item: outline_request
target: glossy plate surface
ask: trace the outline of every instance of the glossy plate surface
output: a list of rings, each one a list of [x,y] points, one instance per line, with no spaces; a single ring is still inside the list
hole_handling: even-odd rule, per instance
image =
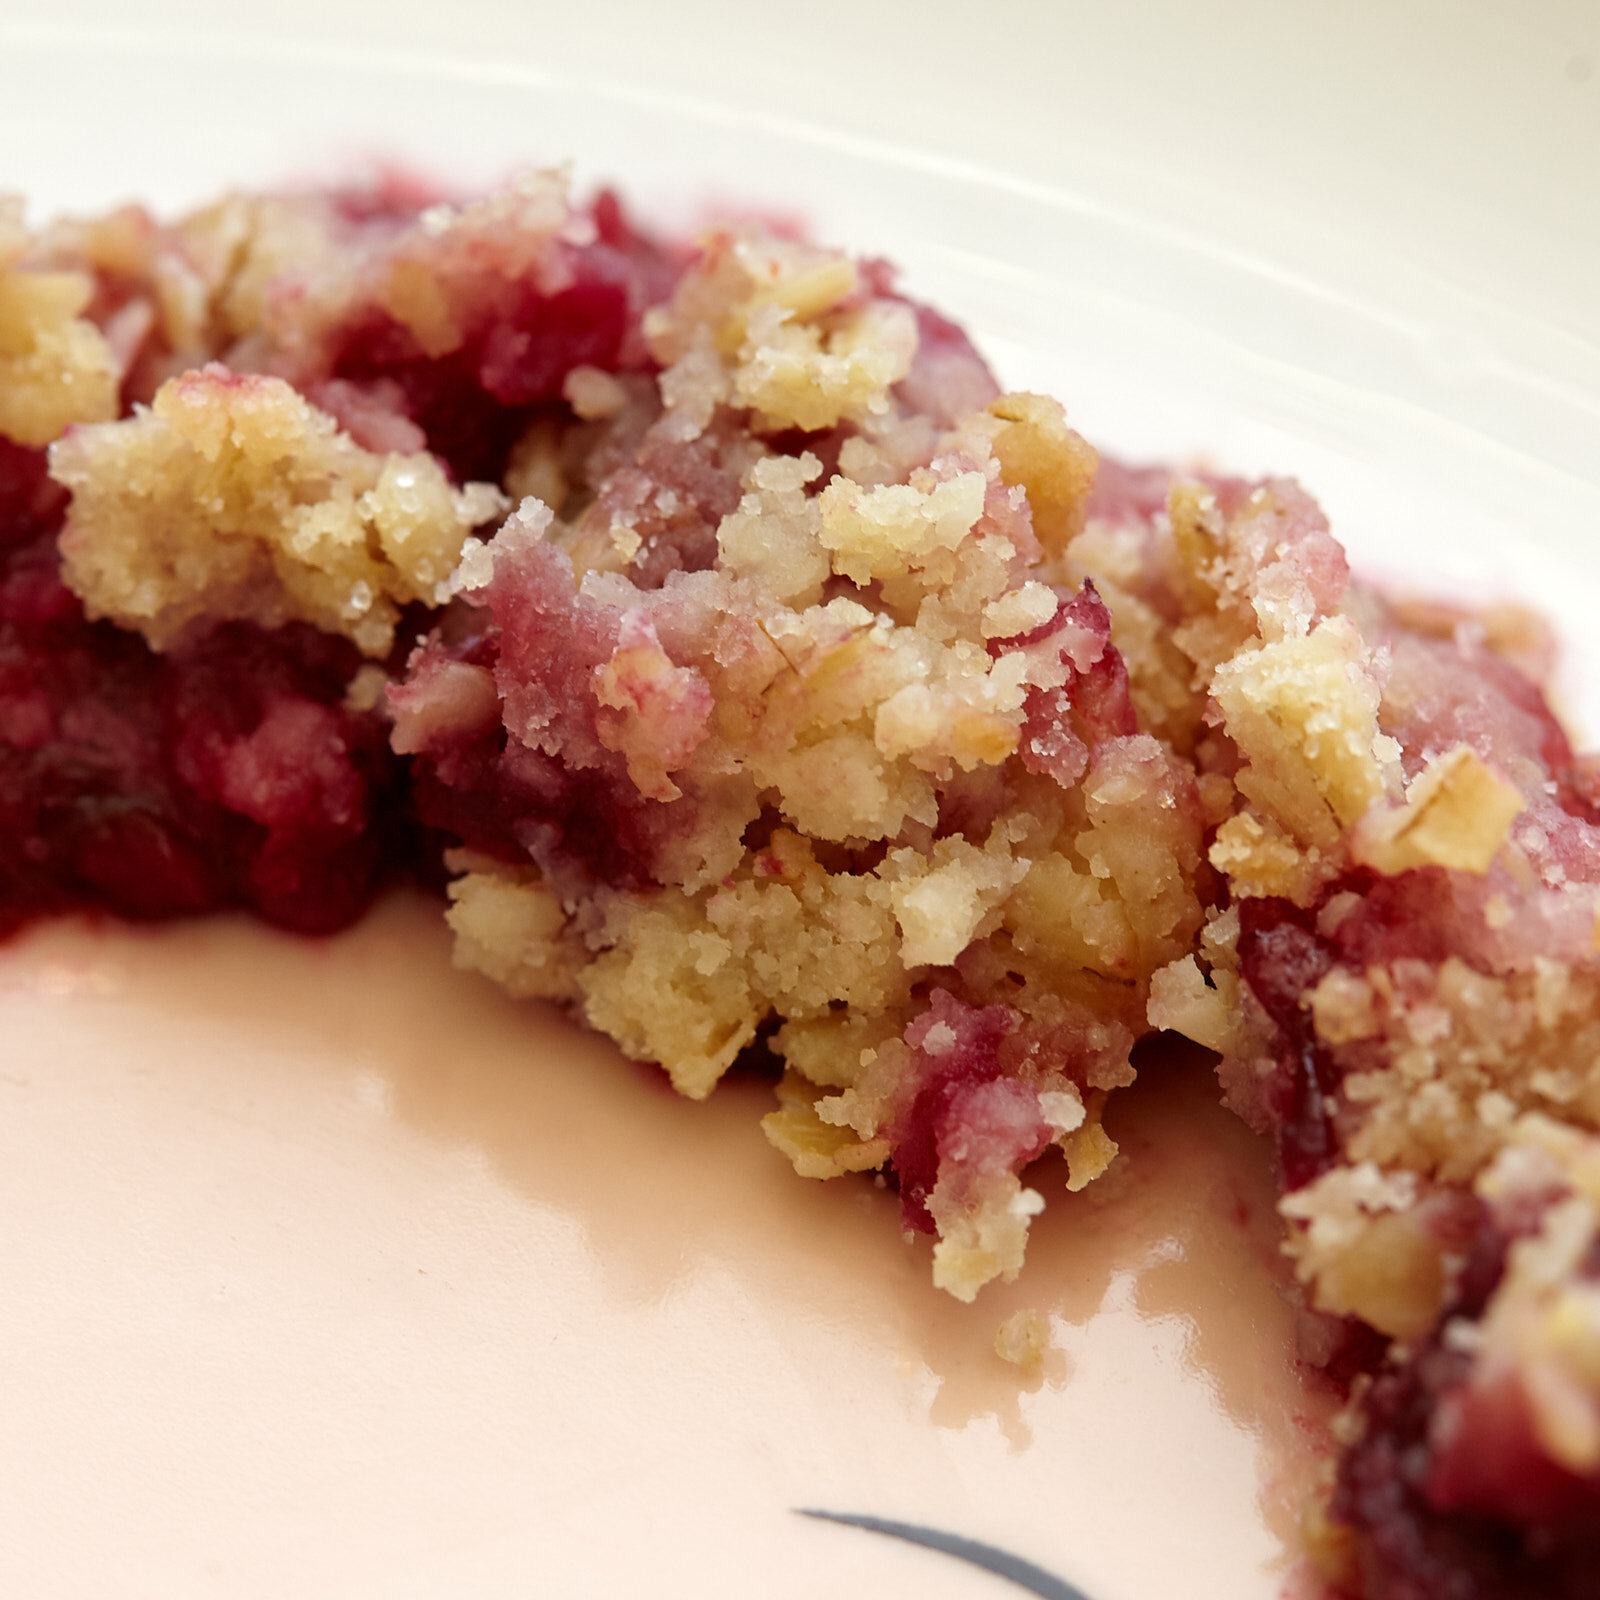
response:
[[[1098,1600],[1267,1600],[1291,1581],[1297,1505],[1318,1465],[1326,1406],[1295,1377],[1265,1162],[1193,1067],[1169,1066],[1112,1112],[1126,1168],[1077,1198],[1050,1172],[1024,1278],[965,1309],[930,1290],[926,1249],[901,1242],[894,1199],[864,1183],[802,1184],[763,1142],[763,1089],[737,1082],[695,1107],[564,1022],[452,971],[435,908],[404,897],[331,944],[292,941],[228,920],[149,933],[51,926],[0,953],[0,1590],[47,1596],[809,1595],[834,1586],[943,1598],[1022,1592],[950,1555],[794,1514],[802,1506],[930,1526],[1014,1552]],[[822,235],[900,260],[909,286],[970,323],[1007,382],[1055,389],[1082,428],[1115,449],[1301,474],[1367,569],[1464,592],[1512,592],[1552,610],[1576,645],[1566,693],[1598,727],[1600,458],[1599,25],[1587,7],[1249,5],[1066,7],[818,4],[792,14],[704,1],[669,9],[604,0],[559,15],[503,0],[437,6],[264,4],[227,30],[213,8],[166,0],[138,9],[90,3],[0,18],[3,177],[45,211],[141,196],[171,208],[227,186],[333,172],[375,153],[481,181],[531,159],[573,158],[580,184],[617,178],[652,216],[677,223],[729,201],[799,213]],[[991,1353],[1000,1320],[1024,1305],[1048,1314],[1055,1349],[1032,1380]]]

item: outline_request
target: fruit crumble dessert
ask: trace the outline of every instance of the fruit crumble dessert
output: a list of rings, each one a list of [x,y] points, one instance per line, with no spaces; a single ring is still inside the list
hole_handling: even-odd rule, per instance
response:
[[[931,1235],[934,1280],[962,1300],[1018,1271],[1041,1198],[1026,1169],[1053,1148],[1079,1190],[1116,1158],[1102,1115],[1144,1037],[1168,1029],[1213,1050],[1226,1103],[1276,1143],[1307,1360],[1349,1391],[1338,1468],[1307,1535],[1330,1586],[1367,1600],[1592,1595],[1600,1556],[1600,766],[1575,754],[1542,694],[1550,641],[1526,614],[1396,602],[1355,582],[1318,506],[1295,484],[1132,468],[1096,456],[1051,398],[1002,391],[961,329],[898,292],[891,269],[750,226],[712,230],[688,249],[641,234],[610,194],[577,206],[558,172],[462,204],[401,180],[321,194],[233,196],[168,226],[135,207],[29,232],[15,203],[0,213],[0,931],[76,907],[152,919],[239,905],[302,932],[346,925],[398,874],[443,887],[458,960],[519,995],[561,1002],[697,1099],[739,1062],[772,1072],[767,1138],[807,1178],[875,1172],[898,1190],[906,1230]],[[1030,1360],[1038,1328],[1009,1339]]]

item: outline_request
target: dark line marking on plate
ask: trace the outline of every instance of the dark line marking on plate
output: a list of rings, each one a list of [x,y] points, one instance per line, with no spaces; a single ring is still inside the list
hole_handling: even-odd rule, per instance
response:
[[[1029,1561],[997,1547],[973,1539],[914,1524],[866,1515],[800,1507],[795,1509],[798,1515],[864,1529],[944,1553],[979,1567],[1017,1585],[1044,1600],[1089,1600],[1083,1591]]]

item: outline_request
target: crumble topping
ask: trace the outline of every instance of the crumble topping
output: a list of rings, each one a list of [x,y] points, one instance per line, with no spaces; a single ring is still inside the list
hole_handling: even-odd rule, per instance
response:
[[[1051,1142],[1065,1150],[1074,1187],[1103,1171],[1116,1149],[1099,1122],[1106,1091],[1127,1082],[1149,974],[1186,947],[1198,923],[1203,820],[1193,773],[1138,725],[1109,613],[1086,574],[1052,584],[1026,483],[1062,553],[1084,521],[1094,456],[1043,396],[1006,396],[958,417],[928,410],[908,393],[922,356],[915,314],[842,257],[743,236],[716,236],[644,328],[665,368],[656,389],[604,410],[574,477],[591,485],[558,507],[526,501],[455,580],[471,644],[435,635],[393,692],[398,740],[462,800],[490,785],[501,808],[500,866],[481,866],[454,890],[460,960],[573,1003],[632,1054],[662,1063],[680,1091],[702,1096],[758,1036],[788,1068],[767,1133],[807,1176],[895,1164],[909,1227],[937,1232],[935,1279],[962,1297],[1020,1267],[1028,1220],[1042,1203],[1016,1172]],[[893,361],[851,407],[836,403],[838,331],[866,318],[893,332]],[[457,720],[443,708],[463,672],[489,672],[505,713],[496,726],[467,693]],[[556,809],[600,808],[605,841],[544,824]],[[781,373],[827,414],[775,398]],[[618,436],[633,442],[632,463],[606,473]],[[709,502],[690,535],[682,524],[693,495]],[[690,450],[700,475],[684,483],[679,452]],[[485,631],[494,636],[493,660],[472,658]],[[783,447],[803,419],[809,447]],[[968,391],[983,387],[969,352]]]
[[[100,421],[115,416],[120,370],[111,345],[96,324],[83,315],[93,297],[94,280],[83,272],[51,270],[31,263],[21,201],[13,198],[0,202],[0,433],[22,446],[43,447],[73,423]]]
[[[216,363],[166,383],[132,419],[76,428],[51,450],[51,473],[74,497],[60,541],[66,578],[91,614],[138,631],[159,651],[196,621],[245,620],[270,628],[295,619],[349,638],[368,656],[387,654],[403,604],[439,604],[471,530],[507,510],[506,499],[494,485],[475,483],[455,491],[435,458],[425,452],[379,455],[363,449],[281,378],[235,375]]]
[[[1213,1050],[1228,1104],[1276,1143],[1308,1347],[1351,1392],[1345,1451],[1313,1544],[1339,1585],[1373,1599],[1585,1593],[1600,1497],[1600,765],[1575,754],[1542,695],[1551,641],[1527,613],[1386,600],[1355,582],[1319,508],[1300,488],[1102,462],[1047,396],[1002,393],[961,330],[898,294],[887,267],[750,228],[712,230],[690,252],[638,235],[610,195],[578,208],[558,171],[463,205],[394,179],[370,191],[229,198],[168,226],[133,208],[27,235],[17,206],[0,213],[0,923],[88,903],[155,917],[244,903],[289,926],[323,930],[355,916],[392,867],[446,878],[457,960],[518,995],[562,1002],[698,1099],[739,1060],[773,1066],[767,1138],[807,1178],[877,1171],[898,1187],[906,1229],[933,1235],[934,1280],[962,1300],[1018,1272],[1043,1195],[1025,1173],[1052,1149],[1079,1190],[1112,1164],[1106,1100],[1134,1079],[1134,1043],[1166,1028]],[[996,1340],[1003,1358],[1036,1368],[1048,1330],[1020,1312]]]

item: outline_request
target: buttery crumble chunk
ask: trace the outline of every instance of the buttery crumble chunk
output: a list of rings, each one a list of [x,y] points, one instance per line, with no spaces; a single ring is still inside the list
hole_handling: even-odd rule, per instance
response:
[[[20,200],[0,196],[0,434],[22,446],[43,447],[72,424],[105,420],[116,415],[120,370],[112,346],[96,324],[84,316],[94,293],[94,279],[82,271],[52,270],[35,259]]]
[[[350,638],[368,656],[388,653],[401,605],[439,602],[472,529],[505,512],[506,500],[492,484],[453,489],[436,460],[425,452],[379,456],[361,448],[281,378],[235,375],[214,364],[163,384],[150,406],[126,420],[76,428],[51,449],[52,472],[74,495],[60,543],[67,579],[93,615],[139,631],[159,650],[196,621],[248,620],[270,628],[295,619]]]

